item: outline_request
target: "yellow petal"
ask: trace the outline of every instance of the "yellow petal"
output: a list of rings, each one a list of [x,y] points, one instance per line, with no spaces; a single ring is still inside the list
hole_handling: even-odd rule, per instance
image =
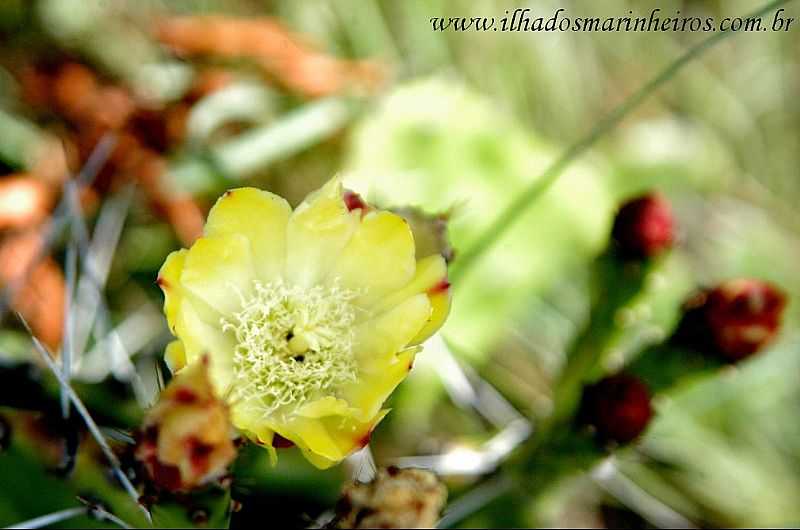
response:
[[[277,452],[273,444],[275,433],[268,425],[263,422],[252,423],[248,417],[244,417],[240,414],[237,414],[237,407],[233,407],[231,413],[231,420],[234,426],[246,437],[255,443],[268,451],[271,465],[274,466],[277,464]]]
[[[306,199],[291,215],[287,227],[287,259],[285,276],[290,282],[304,286],[314,285],[326,276],[331,264],[349,241],[358,224],[359,211],[349,212],[344,203],[341,183],[340,179],[332,179],[325,186],[309,195]]]
[[[320,420],[311,418],[294,418],[287,426],[296,435],[289,438],[294,441],[300,446],[315,454],[332,461],[340,461],[347,455],[340,450],[336,442]]]
[[[300,447],[304,457],[313,465],[319,469],[322,470],[328,469],[333,466],[339,463],[339,460],[332,460],[321,456],[306,448]]]
[[[343,455],[347,456],[362,448],[368,444],[373,431],[377,425],[389,413],[389,409],[384,409],[379,411],[374,415],[365,421],[361,421],[355,418],[349,417],[342,418],[338,417],[329,417],[322,420],[323,424]]]
[[[290,207],[284,199],[266,191],[249,187],[230,190],[220,197],[209,213],[204,234],[209,237],[217,237],[235,234],[240,234],[247,238],[251,248],[254,264],[258,278],[266,282],[282,274],[285,262],[286,228],[291,211]]]
[[[232,405],[231,410],[231,420],[234,425],[238,429],[249,438],[260,445],[271,444],[275,432],[268,421],[265,421],[261,414],[256,413],[255,409],[245,407],[243,403],[237,402]]]
[[[386,296],[374,309],[375,313],[380,313],[397,305],[408,298],[418,294],[426,292],[440,283],[447,278],[447,266],[443,256],[436,254],[417,261],[415,272],[413,278],[405,285],[400,289]]]
[[[211,308],[223,315],[229,315],[241,309],[241,296],[246,297],[252,293],[255,276],[249,242],[244,236],[236,234],[218,237],[206,237],[198,239],[187,253],[180,281],[186,292],[190,293]],[[202,309],[198,306],[197,310],[202,313]]]
[[[336,464],[354,452],[368,444],[373,430],[390,410],[382,410],[366,421],[362,421],[349,417],[330,416],[322,419],[308,419],[296,420],[291,424],[298,437],[296,443],[303,453],[307,460],[320,469],[326,469]]]
[[[169,327],[174,333],[178,312],[182,298],[182,289],[180,283],[180,277],[183,270],[187,252],[186,248],[170,253],[159,271],[157,282],[164,294],[165,299],[164,304],[164,310]]]
[[[394,213],[383,211],[369,212],[362,220],[349,242],[342,252],[329,274],[329,280],[340,279],[343,286],[354,290],[367,289],[359,299],[358,304],[369,308],[383,297],[407,284],[412,278],[416,269],[414,239],[407,221]]]
[[[357,412],[351,415],[359,420],[364,421],[376,415],[385,401],[396,387],[404,380],[413,366],[413,360],[422,347],[417,346],[402,351],[384,360],[382,370],[365,374],[363,380],[349,385],[342,390],[342,396]]]
[[[438,291],[429,291],[428,296],[431,307],[431,314],[428,321],[419,332],[408,344],[412,345],[420,344],[426,340],[442,327],[449,313],[451,304],[451,293],[449,289],[445,289]]]
[[[419,294],[410,298],[386,312],[357,326],[354,348],[354,354],[359,364],[359,380],[343,389],[342,396],[357,412],[351,415],[363,421],[375,415],[387,398],[400,382],[406,377],[412,366],[414,357],[420,348],[405,349],[411,340],[416,337],[430,317],[431,311],[429,300],[425,294]]]
[[[431,313],[431,308],[427,295],[419,294],[408,299],[391,309],[367,321],[360,323],[355,329],[355,338],[353,351],[361,371],[369,373],[383,370],[385,362],[392,362],[392,355],[406,347],[409,343],[419,332],[427,322]]]
[[[184,299],[180,309],[180,317],[176,326],[176,331],[183,344],[187,363],[192,363],[201,358],[204,354],[208,354],[210,364],[209,372],[218,394],[224,396],[228,391],[234,376],[233,358],[235,346],[235,340],[230,336],[222,331],[221,326],[210,324],[199,317],[192,300]]]
[[[308,418],[320,418],[330,416],[347,416],[350,412],[350,406],[345,400],[339,399],[333,396],[327,396],[306,404],[299,408],[295,413],[296,415]]]
[[[451,292],[447,278],[447,265],[442,255],[433,255],[420,260],[417,264],[416,271],[413,279],[401,289],[384,298],[373,310],[379,313],[397,305],[407,298],[423,293],[428,296],[431,307],[431,313],[428,321],[415,337],[408,342],[412,345],[421,343],[435,333],[443,324],[449,313],[451,301]]]
[[[164,359],[168,367],[173,374],[182,369],[187,363],[185,349],[183,343],[179,340],[174,340],[167,345],[164,355]]]

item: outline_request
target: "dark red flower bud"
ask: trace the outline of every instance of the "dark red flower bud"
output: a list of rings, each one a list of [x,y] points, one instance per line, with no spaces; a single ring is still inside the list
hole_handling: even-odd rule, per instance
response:
[[[695,334],[699,342],[703,340],[702,333],[706,337],[705,341],[729,361],[737,361],[756,353],[772,341],[779,331],[782,313],[786,303],[786,297],[778,288],[766,282],[755,279],[739,279],[726,282],[693,298],[694,306],[687,316],[693,315]]]
[[[649,390],[643,382],[634,376],[626,374],[619,374],[602,379],[598,383],[585,387],[581,403],[580,418],[583,423],[595,427],[598,437],[604,441],[612,441],[623,444],[633,441],[645,430],[653,414]]]
[[[670,204],[664,197],[658,194],[648,194],[629,201],[622,205],[618,212],[613,225],[612,236],[621,254],[627,258],[642,259],[652,257],[671,247],[674,237],[674,222]]]

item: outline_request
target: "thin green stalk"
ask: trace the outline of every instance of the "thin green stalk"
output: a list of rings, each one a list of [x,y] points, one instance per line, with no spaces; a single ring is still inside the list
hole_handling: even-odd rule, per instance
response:
[[[735,33],[730,31],[716,32],[687,51],[629,97],[596,125],[588,134],[573,144],[503,210],[497,218],[483,233],[474,244],[466,248],[454,263],[451,272],[454,283],[458,285],[460,280],[478,260],[484,254],[491,248],[514,223],[557,179],[566,168],[599,140],[604,135],[613,129],[628,115],[660,87],[671,79],[686,65],[712,47]],[[772,0],[747,16],[760,17],[793,0]]]

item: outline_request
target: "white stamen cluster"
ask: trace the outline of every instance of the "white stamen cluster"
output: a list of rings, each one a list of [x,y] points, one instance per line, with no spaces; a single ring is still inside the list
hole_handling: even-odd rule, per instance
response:
[[[357,366],[353,356],[354,326],[357,308],[350,302],[360,293],[341,287],[335,282],[326,286],[302,287],[276,280],[265,284],[255,281],[253,296],[243,301],[242,309],[228,319],[222,318],[223,331],[234,333],[237,344],[234,354],[235,379],[231,389],[231,398],[253,408],[265,417],[271,416],[279,411],[283,413],[323,395],[328,395],[341,385],[356,380]]]

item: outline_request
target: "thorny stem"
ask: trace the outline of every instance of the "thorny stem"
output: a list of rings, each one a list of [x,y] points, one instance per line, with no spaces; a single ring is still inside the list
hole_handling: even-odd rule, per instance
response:
[[[91,516],[100,521],[108,521],[122,528],[132,528],[128,523],[99,506],[93,505],[86,505],[88,506],[68,508],[20,522],[6,528],[9,529],[31,529],[42,528],[69,520],[77,517],[86,516]]]
[[[122,470],[120,462],[111,449],[102,433],[83,403],[59,369],[48,350],[35,336],[24,318],[20,313],[15,313],[31,336],[35,349],[57,379],[63,391],[67,394],[75,409],[82,418],[87,428],[100,447],[111,467],[114,474],[126,491],[143,512],[148,522],[152,521],[149,511],[139,503],[139,495],[127,476]]]
[[[42,528],[80,516],[87,515],[89,511],[88,507],[73,507],[37,517],[9,526],[8,529],[31,529]]]
[[[539,197],[551,187],[566,168],[583,154],[608,132],[615,128],[618,124],[659,88],[671,79],[693,60],[718,43],[736,33],[725,30],[714,34],[692,47],[629,97],[596,125],[588,134],[573,144],[503,210],[496,219],[471,246],[466,248],[453,264],[450,275],[456,285],[479,259],[499,241],[502,236]],[[772,0],[750,14],[748,18],[759,17],[793,0]]]

